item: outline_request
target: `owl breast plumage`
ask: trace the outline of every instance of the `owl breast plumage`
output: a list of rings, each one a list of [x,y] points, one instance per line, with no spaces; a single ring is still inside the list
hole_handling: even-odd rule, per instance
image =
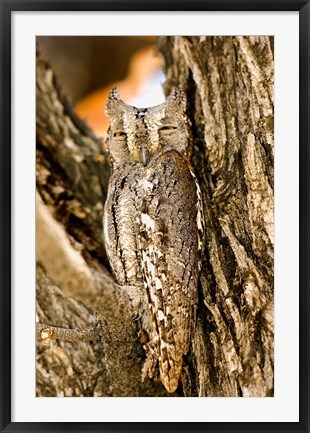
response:
[[[197,181],[188,161],[190,149],[190,136],[189,123],[185,114],[186,104],[185,97],[182,91],[175,89],[166,102],[156,107],[141,109],[124,104],[114,88],[109,97],[106,111],[110,121],[108,144],[112,170],[104,214],[104,235],[105,245],[111,267],[118,283],[126,288],[131,296],[139,296],[138,326],[140,337],[146,353],[146,359],[142,374],[143,378],[159,375],[163,384],[170,393],[177,388],[182,368],[183,356],[188,352],[194,328],[197,300],[197,291],[200,262],[200,254],[203,242],[204,227],[200,191]]]

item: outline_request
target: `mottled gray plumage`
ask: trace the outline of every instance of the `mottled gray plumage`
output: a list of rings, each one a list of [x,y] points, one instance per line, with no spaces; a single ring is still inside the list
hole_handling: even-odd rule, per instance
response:
[[[110,181],[104,215],[104,236],[106,249],[112,269],[119,284],[126,287],[138,310],[138,324],[140,337],[147,356],[142,374],[143,378],[160,376],[162,382],[168,391],[172,392],[177,388],[182,366],[183,355],[188,352],[195,321],[197,298],[198,275],[200,267],[200,251],[202,247],[204,226],[200,190],[188,160],[191,148],[190,129],[186,112],[186,101],[184,93],[176,88],[165,103],[158,106],[142,109],[127,105],[121,101],[115,88],[110,93],[106,109],[110,122],[109,135],[107,143],[113,172]]]

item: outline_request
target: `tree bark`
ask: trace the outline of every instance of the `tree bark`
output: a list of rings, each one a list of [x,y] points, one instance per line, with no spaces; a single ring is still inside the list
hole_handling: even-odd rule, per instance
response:
[[[166,94],[176,85],[188,94],[188,113],[191,119],[194,142],[192,164],[201,186],[206,224],[206,244],[200,281],[198,315],[190,352],[185,358],[180,384],[175,395],[182,396],[273,396],[273,107],[273,37],[160,37],[159,49],[165,60]],[[37,313],[39,322],[67,328],[90,328],[96,321],[94,311],[99,317],[100,341],[70,343],[53,340],[46,348],[39,337],[37,344],[37,395],[169,396],[161,384],[151,380],[141,383],[141,370],[145,354],[138,340],[132,316],[134,312],[124,288],[118,287],[111,275],[102,240],[102,218],[109,174],[109,165],[101,143],[75,114],[61,92],[51,68],[37,55]]]

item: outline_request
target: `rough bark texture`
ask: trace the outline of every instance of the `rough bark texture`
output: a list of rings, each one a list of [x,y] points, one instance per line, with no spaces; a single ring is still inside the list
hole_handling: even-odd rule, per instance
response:
[[[198,317],[191,350],[184,360],[182,380],[175,395],[184,396],[273,396],[273,37],[162,37],[159,41],[159,48],[165,60],[167,81],[166,86],[167,94],[174,84],[187,92],[194,137],[193,165],[202,190],[207,231],[207,240],[200,282]],[[95,321],[94,311],[100,316],[100,341],[70,343],[53,340],[46,348],[38,338],[37,367],[37,395],[156,396],[168,395],[161,384],[153,381],[141,382],[141,370],[144,354],[136,335],[131,306],[124,289],[117,286],[111,277],[102,242],[102,216],[109,172],[107,160],[100,143],[75,115],[61,93],[51,68],[37,56],[37,287],[38,321],[66,328],[90,328]]]

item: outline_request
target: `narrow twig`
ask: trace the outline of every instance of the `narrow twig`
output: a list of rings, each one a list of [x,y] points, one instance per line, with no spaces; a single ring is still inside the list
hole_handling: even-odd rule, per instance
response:
[[[97,328],[95,326],[93,327],[81,330],[76,328],[77,329],[69,329],[57,327],[39,323],[36,323],[36,332],[38,336],[41,336],[44,345],[48,345],[52,337],[59,339],[63,341],[72,342],[80,341],[87,342],[97,340],[100,338]]]

